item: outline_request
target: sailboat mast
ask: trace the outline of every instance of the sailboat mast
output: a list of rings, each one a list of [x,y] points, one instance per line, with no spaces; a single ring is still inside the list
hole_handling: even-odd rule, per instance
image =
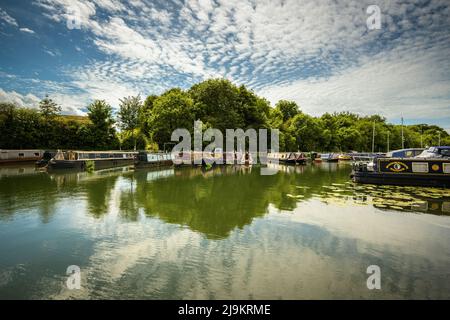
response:
[[[403,118],[402,116],[401,121],[401,133],[402,145],[402,149],[404,149],[404,129],[403,122],[404,124]]]
[[[373,123],[373,129],[372,144],[372,153],[374,153],[375,136],[375,120]]]
[[[387,135],[387,152],[391,151],[390,150],[390,139],[389,141],[390,136],[390,132],[388,130]]]

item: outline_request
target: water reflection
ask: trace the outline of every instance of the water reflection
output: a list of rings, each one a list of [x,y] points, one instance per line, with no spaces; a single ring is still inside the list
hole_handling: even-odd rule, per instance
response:
[[[70,197],[81,197],[86,199],[88,206],[88,213],[97,219],[109,213],[113,204],[111,200],[118,181],[127,187],[119,190],[119,208],[122,218],[136,221],[140,208],[148,217],[156,217],[170,223],[181,224],[212,237],[225,237],[236,227],[241,228],[251,222],[253,218],[262,216],[267,213],[269,204],[280,210],[293,211],[299,203],[313,199],[319,199],[325,203],[340,205],[369,205],[384,210],[419,212],[450,215],[450,189],[365,185],[358,185],[351,182],[348,176],[350,169],[346,164],[326,163],[306,166],[277,166],[279,173],[272,176],[261,176],[258,168],[222,166],[207,170],[199,168],[189,168],[133,171],[129,168],[106,170],[94,173],[82,173],[78,172],[51,174],[28,170],[26,175],[9,175],[0,177],[0,220],[30,208],[38,208],[44,222],[50,218],[59,199]]]
[[[243,298],[271,299],[282,298],[449,298],[450,271],[450,220],[447,216],[450,198],[449,189],[394,187],[355,185],[349,181],[350,166],[324,163],[304,166],[280,166],[278,175],[261,176],[258,168],[223,166],[207,170],[188,168],[135,171],[127,168],[88,173],[49,174],[40,172],[0,178],[0,298],[152,298],[156,299]],[[78,264],[83,269],[83,289],[76,292],[64,288],[65,268],[72,264]],[[378,264],[383,270],[383,292],[367,292],[365,268],[371,264]]]

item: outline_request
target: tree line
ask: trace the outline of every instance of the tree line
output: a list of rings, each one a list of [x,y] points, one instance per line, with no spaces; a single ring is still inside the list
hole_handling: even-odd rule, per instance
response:
[[[405,148],[438,145],[440,139],[441,145],[450,145],[450,137],[446,131],[439,126],[423,124],[402,126],[388,123],[385,118],[378,115],[362,116],[350,112],[326,113],[319,117],[313,117],[303,112],[296,102],[281,100],[273,108],[267,100],[257,95],[243,85],[237,86],[225,79],[210,79],[197,84],[186,90],[175,88],[168,90],[160,95],[151,95],[142,100],[140,96],[132,96],[121,99],[117,113],[105,100],[94,100],[87,108],[87,117],[60,115],[61,109],[48,95],[40,102],[38,109],[17,106],[10,103],[0,103],[0,149],[65,149],[98,150],[118,149],[127,150],[163,150],[170,141],[172,132],[179,127],[193,130],[194,120],[201,120],[205,129],[216,128],[223,132],[229,128],[256,129],[280,129],[280,151],[371,151],[373,130],[375,127],[375,137],[374,152],[384,152],[388,149],[398,149],[402,147],[402,129]]]

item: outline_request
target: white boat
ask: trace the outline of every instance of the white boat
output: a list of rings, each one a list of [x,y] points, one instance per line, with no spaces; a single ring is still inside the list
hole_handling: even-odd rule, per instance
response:
[[[8,163],[31,162],[35,162],[41,159],[43,155],[44,152],[41,150],[8,150],[0,149],[0,163]]]

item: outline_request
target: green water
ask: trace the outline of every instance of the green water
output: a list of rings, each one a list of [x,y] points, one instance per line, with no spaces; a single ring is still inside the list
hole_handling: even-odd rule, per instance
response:
[[[431,298],[450,298],[450,189],[383,187],[354,185],[349,182],[350,165],[324,164],[281,168],[275,176],[262,176],[258,167],[249,169],[227,166],[204,171],[198,168],[168,169],[156,171],[134,171],[127,168],[102,172],[54,174],[35,172],[33,168],[0,167],[0,298],[41,299],[242,299]],[[75,264],[81,268],[81,290],[69,290],[66,285],[66,268]],[[377,264],[381,270],[381,290],[368,290],[366,283],[368,276],[366,268]]]

